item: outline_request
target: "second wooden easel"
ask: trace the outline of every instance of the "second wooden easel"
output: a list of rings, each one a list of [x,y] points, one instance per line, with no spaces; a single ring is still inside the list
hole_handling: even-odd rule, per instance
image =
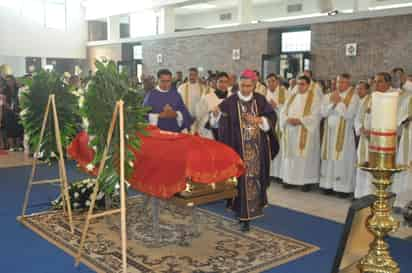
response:
[[[99,166],[98,173],[94,189],[92,194],[91,201],[83,230],[79,248],[75,259],[77,267],[80,264],[82,252],[89,228],[90,221],[96,218],[119,213],[121,214],[121,237],[122,259],[122,272],[127,273],[127,246],[126,223],[126,203],[125,180],[125,169],[124,165],[125,159],[125,144],[124,121],[124,102],[120,99],[116,104],[113,114],[107,137],[106,146],[103,152],[102,159]],[[116,123],[117,117],[119,118],[120,152],[120,208],[109,210],[99,213],[94,214],[93,212],[99,188],[99,184],[98,182],[104,169],[105,165]]]

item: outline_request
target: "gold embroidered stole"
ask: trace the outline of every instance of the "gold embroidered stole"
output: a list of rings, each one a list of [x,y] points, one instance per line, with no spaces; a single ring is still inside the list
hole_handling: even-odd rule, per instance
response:
[[[278,99],[277,104],[278,102],[278,111],[280,114],[280,110],[279,108],[281,105],[283,106],[286,100],[286,90],[284,87],[280,86],[278,86],[277,89],[278,90],[274,92],[277,93]],[[279,140],[282,138],[282,132],[281,130],[279,120],[274,127],[273,129]],[[268,90],[267,92],[272,92]]]
[[[279,91],[278,98],[278,103],[279,105],[283,105],[285,103],[286,97],[286,90],[283,86],[279,86],[278,89],[279,89],[278,93]]]
[[[242,153],[242,158],[244,158],[245,152],[244,136],[243,132],[244,126],[243,122],[240,107],[241,109],[240,97],[237,102],[237,108],[239,123],[239,128],[241,135]],[[252,109],[254,109],[257,117],[258,115],[259,117],[259,111],[256,100],[253,97],[252,100]],[[269,150],[270,152],[270,149]]]
[[[366,156],[365,157],[367,150],[368,145],[368,141],[367,137],[361,134],[360,136],[359,143],[359,150],[360,148],[359,157],[359,163],[363,163],[367,161]],[[364,124],[366,116],[368,109],[370,109],[371,105],[371,100],[372,96],[371,95],[367,95],[364,100],[361,107],[361,115],[360,120],[361,128],[364,128]]]
[[[190,109],[191,104],[189,88],[190,83],[188,82],[184,84],[183,93],[184,93],[182,97],[183,97],[184,102],[187,107],[188,108]],[[202,95],[204,94],[208,94],[210,90],[204,86],[205,85],[199,83],[200,91],[200,97],[204,96]]]
[[[343,148],[345,141],[346,121],[342,116],[339,121],[338,130],[337,135],[335,141],[335,154],[334,159],[336,160],[340,160]],[[322,152],[322,160],[328,160],[329,158],[328,147],[328,142],[329,138],[328,133],[329,128],[328,127],[328,122],[325,118],[324,125],[322,144],[323,147]],[[352,99],[355,92],[353,88],[350,89],[350,90],[343,100],[343,103],[347,109]]]
[[[307,128],[305,128],[302,124],[299,129],[299,145],[298,147],[300,156],[305,156],[307,141],[308,143],[308,136],[309,134]],[[312,112],[312,106],[314,101],[315,93],[313,85],[308,92],[309,92],[306,100],[304,108],[303,117],[309,116]],[[286,107],[286,113],[288,116],[290,105],[292,104],[295,99],[298,93],[294,93],[289,100]],[[286,151],[288,150],[288,146],[287,142],[288,136],[283,137]],[[285,152],[286,155],[289,152]]]
[[[346,120],[342,117],[341,116],[339,124],[337,137],[335,147],[335,159],[338,160],[340,159],[345,141],[345,133],[347,124]],[[348,108],[352,100],[353,96],[355,93],[354,88],[351,88],[351,89],[345,97],[343,101],[344,105]]]
[[[188,82],[184,84],[183,93],[184,93],[182,97],[183,97],[184,102],[187,108],[189,108],[189,102],[190,98],[189,93],[189,84]]]

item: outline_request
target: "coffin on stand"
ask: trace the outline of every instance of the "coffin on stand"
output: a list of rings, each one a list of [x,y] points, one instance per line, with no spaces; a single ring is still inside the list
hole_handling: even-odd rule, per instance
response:
[[[135,156],[134,165],[134,170],[128,181],[133,189],[148,196],[143,207],[147,207],[148,203],[152,198],[152,206],[153,226],[157,239],[159,239],[159,218],[160,200],[164,200],[180,206],[192,207],[195,234],[198,234],[197,225],[198,221],[194,207],[216,201],[235,198],[237,194],[236,177],[242,176],[245,170],[244,163],[236,152],[224,144],[197,136],[162,131],[156,127],[148,126],[146,135],[138,135],[141,139],[141,147],[139,151],[131,149]],[[89,136],[84,132],[80,132],[68,148],[69,155],[78,162],[79,167],[93,175],[97,174],[97,170],[88,170],[87,165],[94,159],[94,151],[88,146]]]

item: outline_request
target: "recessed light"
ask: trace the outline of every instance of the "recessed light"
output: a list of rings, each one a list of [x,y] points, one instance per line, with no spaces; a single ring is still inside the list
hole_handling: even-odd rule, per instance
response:
[[[183,9],[189,9],[193,10],[202,9],[211,9],[216,8],[216,6],[211,4],[205,3],[201,3],[197,4],[194,4],[181,7]]]
[[[327,16],[327,13],[311,13],[313,14],[308,14],[293,16],[288,16],[276,18],[273,18],[261,20],[263,22],[274,22],[292,20],[302,19],[311,18],[325,16]]]

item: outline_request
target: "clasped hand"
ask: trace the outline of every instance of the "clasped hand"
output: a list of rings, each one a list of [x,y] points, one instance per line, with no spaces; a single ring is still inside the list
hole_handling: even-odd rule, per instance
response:
[[[301,120],[297,118],[288,118],[287,123],[293,126],[297,126],[302,124]]]
[[[271,100],[270,101],[271,106],[275,109],[278,108],[278,104],[277,106],[276,100],[275,102],[273,99]]]
[[[342,100],[340,96],[339,91],[334,91],[330,96],[330,102],[335,105],[339,103]]]
[[[163,110],[159,115],[160,118],[175,119],[177,116],[177,112],[173,110],[173,108],[168,104],[166,104],[163,109]]]
[[[262,125],[263,123],[262,117],[255,116],[248,114],[247,113],[245,117],[248,122],[256,126]]]
[[[370,137],[370,131],[362,127],[360,130],[361,135],[365,136],[366,137]]]

